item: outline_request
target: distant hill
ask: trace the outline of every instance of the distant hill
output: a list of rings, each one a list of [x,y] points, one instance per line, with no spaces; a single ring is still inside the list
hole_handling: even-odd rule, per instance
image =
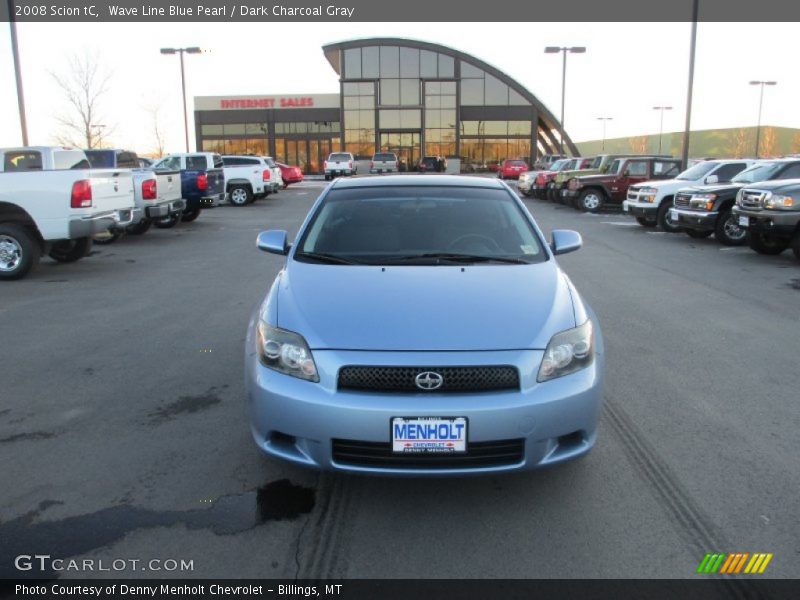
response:
[[[691,131],[689,157],[751,157],[755,155],[756,126],[755,127],[737,128]],[[647,135],[621,138],[605,139],[604,151],[602,140],[595,140],[575,143],[582,155],[587,156],[603,153],[658,153],[659,135]],[[800,152],[800,129],[769,126],[761,126],[760,157],[771,157]],[[683,132],[664,132],[662,140],[662,154],[682,155]]]

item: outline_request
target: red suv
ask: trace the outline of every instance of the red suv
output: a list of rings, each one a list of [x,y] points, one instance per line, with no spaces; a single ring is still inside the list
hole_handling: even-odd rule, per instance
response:
[[[529,171],[529,167],[525,161],[520,159],[507,159],[509,160],[504,160],[498,172],[498,177],[502,179],[518,179],[521,173]]]

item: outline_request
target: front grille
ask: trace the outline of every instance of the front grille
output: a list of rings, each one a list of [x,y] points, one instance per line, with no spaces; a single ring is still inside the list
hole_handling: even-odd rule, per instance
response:
[[[481,392],[520,389],[518,370],[512,366],[417,367],[369,366],[345,366],[339,371],[338,382],[339,389],[379,392],[430,393]],[[424,390],[416,385],[416,376],[427,372],[439,374],[442,378],[442,385],[434,390]]]
[[[767,195],[765,192],[744,190],[742,193],[741,204],[742,208],[755,209],[761,209],[763,206],[763,202]]]
[[[524,460],[524,439],[517,439],[468,443],[466,453],[458,454],[394,454],[391,449],[391,444],[386,442],[371,442],[334,439],[332,447],[333,461],[339,464],[367,467],[396,468],[427,468],[432,469],[489,467],[519,464]]]
[[[677,207],[688,208],[690,204],[690,200],[691,196],[690,194],[683,194],[679,193],[675,195],[674,202],[674,206]]]
[[[636,201],[639,197],[639,190],[634,188],[629,188],[627,196],[627,199]]]

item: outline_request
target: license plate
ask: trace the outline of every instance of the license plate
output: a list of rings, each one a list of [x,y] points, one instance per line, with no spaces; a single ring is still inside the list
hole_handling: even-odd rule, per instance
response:
[[[669,217],[671,221],[678,222],[679,218],[677,211],[674,209],[670,209],[669,213]]]
[[[623,212],[629,212],[629,206],[627,201],[623,201],[622,208],[623,208]]]
[[[467,449],[466,445],[467,435],[467,419],[463,417],[393,417],[391,421],[392,452],[402,454],[434,454],[465,453]]]
[[[741,216],[740,214],[739,219],[739,226],[744,227],[748,227],[749,225],[749,217],[747,216]]]
[[[548,184],[549,189],[550,188],[554,188],[555,186],[555,184],[551,182],[551,183]]]

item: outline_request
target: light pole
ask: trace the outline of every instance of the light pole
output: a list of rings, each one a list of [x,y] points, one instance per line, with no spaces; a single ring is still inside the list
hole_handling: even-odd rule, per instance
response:
[[[749,82],[750,85],[756,85],[760,86],[760,94],[756,137],[755,152],[755,158],[759,158],[760,131],[761,127],[761,121],[763,101],[764,86],[774,86],[778,83],[775,81],[754,81]]]
[[[606,125],[608,121],[613,120],[613,118],[611,117],[597,117],[597,121],[598,120],[602,121],[603,127],[602,142],[602,146],[601,151],[604,151],[605,147],[606,131]]]
[[[166,55],[172,55],[178,53],[180,56],[181,78],[184,117],[185,131],[185,142],[186,152],[189,152],[188,118],[187,107],[185,78],[184,57],[184,53],[191,54],[199,54],[204,51],[199,47],[188,47],[186,48],[161,48],[160,53]]]
[[[8,0],[8,13],[10,29],[10,35],[15,75],[19,115],[23,146],[28,146],[28,137],[24,98],[18,47],[16,24],[14,17],[14,5],[11,0]]]
[[[562,87],[561,110],[561,127],[559,147],[560,154],[564,154],[563,144],[564,130],[565,92],[566,70],[566,61],[567,53],[586,53],[586,47],[580,47],[576,46],[572,47],[563,47],[547,46],[544,51],[545,53],[552,54],[562,53],[563,57],[562,66]]]
[[[664,111],[668,110],[672,110],[673,106],[654,106],[652,110],[656,110],[660,111],[660,126],[659,135],[658,154],[660,155],[662,151],[663,122],[664,115]]]

